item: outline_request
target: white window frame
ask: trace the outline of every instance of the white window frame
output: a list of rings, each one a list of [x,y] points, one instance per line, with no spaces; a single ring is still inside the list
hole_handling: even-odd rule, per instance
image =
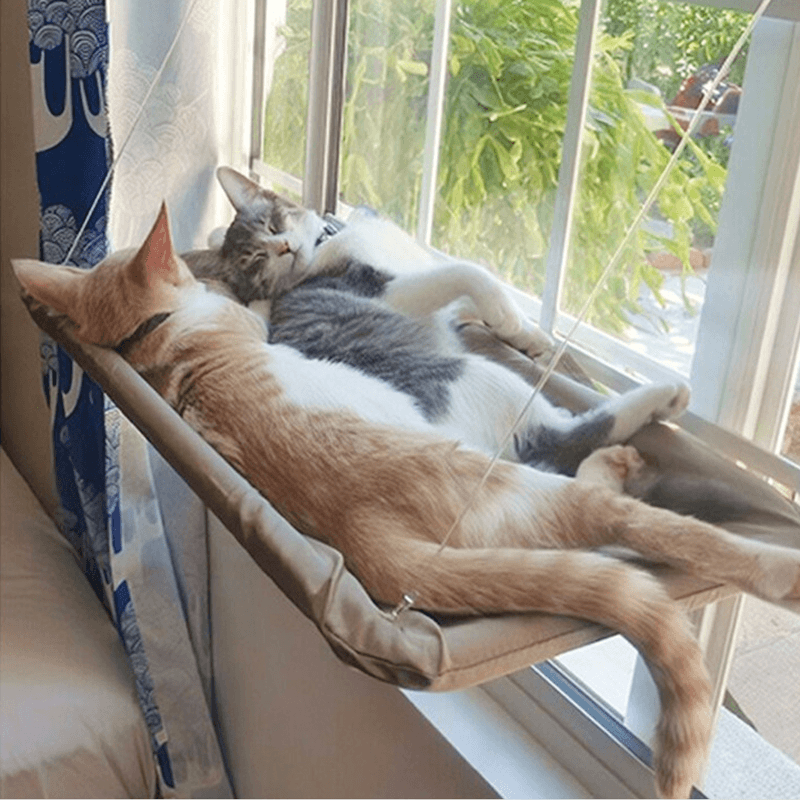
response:
[[[728,174],[749,190],[726,193],[720,215],[715,260],[730,265],[725,273],[711,269],[692,370],[693,402],[680,425],[729,457],[738,458],[771,479],[800,493],[800,466],[776,455],[787,419],[800,343],[800,141],[792,132],[800,129],[800,4],[794,0],[773,0],[753,34],[736,140],[753,142],[752,152],[764,149],[758,165],[736,156],[749,150],[740,144],[732,153]],[[536,735],[545,720],[548,724],[546,747],[581,779],[607,796],[650,796],[653,781],[644,763],[642,745],[630,731],[622,732],[596,713],[549,666],[528,669],[508,679],[493,682],[486,690]],[[347,0],[315,0],[313,7],[305,173],[302,181],[261,160],[262,114],[266,97],[263,54],[267,0],[255,0],[255,35],[252,103],[253,121],[248,163],[252,175],[288,188],[321,213],[337,213],[339,156],[347,40]],[[518,293],[522,306],[550,333],[564,335],[574,321],[559,309],[578,182],[581,136],[587,111],[593,51],[602,0],[582,0],[554,218],[545,265],[547,279],[541,301]],[[437,0],[417,238],[428,246],[431,241],[437,169],[444,110],[448,38],[452,0]],[[619,392],[639,384],[631,369],[648,380],[681,380],[682,376],[627,348],[624,343],[582,324],[569,350],[592,376]],[[742,606],[741,595],[707,607],[695,619],[715,687],[715,708],[719,710],[727,681]],[[759,0],[671,0],[753,12]],[[746,106],[753,98],[760,106],[749,122]],[[657,697],[638,697],[657,714]],[[754,144],[771,135],[771,146],[763,149]],[[741,226],[741,218],[757,220],[752,226]]]

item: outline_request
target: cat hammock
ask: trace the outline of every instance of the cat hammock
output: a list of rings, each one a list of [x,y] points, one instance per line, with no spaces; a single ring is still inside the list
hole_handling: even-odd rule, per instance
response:
[[[536,613],[512,614],[473,618],[437,618],[410,608],[394,617],[371,599],[335,549],[298,532],[251,485],[177,415],[175,411],[115,352],[81,343],[73,336],[70,323],[39,308],[30,311],[37,324],[63,347],[100,386],[238,540],[254,560],[304,615],[313,621],[339,659],[376,678],[406,688],[436,690],[462,689],[496,678],[609,635],[608,629],[579,620]],[[744,517],[721,526],[740,535],[800,549],[800,511],[763,481],[715,453],[685,433],[658,422],[639,432],[631,442],[662,470],[713,478],[729,484],[750,507]],[[670,567],[652,567],[670,595],[689,610],[734,594],[734,588],[693,578]],[[600,395],[555,373],[546,387],[563,404],[574,408],[594,405]],[[507,347],[503,359],[530,379],[536,377],[533,362]],[[506,347],[495,340],[490,349]],[[474,341],[475,350],[487,346]]]
[[[343,557],[335,549],[299,533],[144,381],[118,353],[78,342],[66,321],[40,308],[30,310],[35,321],[91,376],[229,530],[259,566],[316,626],[339,658],[373,677],[408,688],[438,690],[465,688],[501,676],[609,635],[609,630],[584,621],[535,613],[511,614],[464,619],[435,617],[410,608],[395,616],[378,606],[344,565]],[[630,442],[662,470],[720,480],[736,491],[748,508],[746,515],[722,526],[737,534],[800,549],[800,511],[759,478],[710,450],[687,434],[659,423],[640,431]],[[688,610],[733,594],[734,588],[692,578],[670,567],[653,567],[669,594]],[[553,374],[543,390],[563,405],[575,409],[593,406],[600,396],[560,375]],[[540,374],[529,360],[494,340],[474,344],[536,384]],[[711,84],[696,115],[697,119],[769,1],[762,0],[748,27]],[[190,14],[185,16],[114,161],[120,158]],[[669,164],[618,249],[621,253],[657,195]],[[693,120],[671,158],[671,166],[693,132]],[[77,244],[91,215],[91,210],[74,240]],[[113,170],[113,165],[95,200],[96,205]],[[599,286],[615,263],[616,255],[600,278]]]

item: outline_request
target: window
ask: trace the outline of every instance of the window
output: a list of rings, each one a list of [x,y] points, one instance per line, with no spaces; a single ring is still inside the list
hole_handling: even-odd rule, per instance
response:
[[[511,4],[492,0],[258,0],[251,171],[321,211],[345,212],[363,202],[390,216],[428,245],[494,265],[519,289],[522,304],[546,329],[562,337],[573,327],[576,313],[617,248],[675,146],[676,132],[693,118],[698,86],[708,82],[754,15],[757,0],[528,0]],[[694,402],[681,425],[731,457],[745,461],[797,502],[800,485],[798,366],[800,347],[800,145],[800,8],[790,0],[772,0],[671,175],[575,334],[570,351],[592,377],[617,392],[647,380],[691,378]],[[570,656],[528,672],[495,691],[517,705],[543,693],[560,699],[545,703],[552,718],[566,720],[576,707],[584,710],[602,761],[621,759],[613,768],[632,792],[650,792],[636,772],[638,744],[608,756],[614,735],[624,738],[639,681],[636,657],[600,643],[591,658],[627,658],[630,684],[616,699]],[[730,666],[742,600],[736,599],[711,607],[696,620],[721,703]],[[648,713],[637,730],[645,740]]]

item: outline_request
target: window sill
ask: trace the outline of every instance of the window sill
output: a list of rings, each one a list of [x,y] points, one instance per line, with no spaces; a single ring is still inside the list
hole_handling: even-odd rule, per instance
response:
[[[401,690],[406,697],[478,774],[503,798],[521,797],[540,798],[590,798],[595,796],[554,758],[535,738],[483,689],[476,687],[467,690],[437,694]],[[704,790],[708,797],[725,797],[784,798],[797,797],[800,790],[800,767],[728,711],[723,708],[711,754]]]
[[[401,690],[406,697],[418,710],[501,797],[558,798],[589,798],[594,796],[546,751],[544,747],[483,690],[476,687],[455,692],[441,693],[426,693]]]

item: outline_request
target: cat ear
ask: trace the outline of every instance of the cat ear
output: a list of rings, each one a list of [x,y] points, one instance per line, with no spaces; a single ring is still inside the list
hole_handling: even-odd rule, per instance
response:
[[[12,261],[13,270],[25,293],[41,303],[49,306],[59,313],[67,315],[76,308],[81,283],[87,275],[86,271],[71,267],[50,264],[31,259],[17,259]]]
[[[179,266],[171,236],[166,205],[163,201],[158,216],[150,232],[128,268],[128,273],[136,283],[143,287],[151,287],[160,282],[178,283]]]
[[[255,198],[263,193],[262,188],[256,183],[230,167],[222,166],[217,169],[217,177],[229,200],[237,211],[242,211],[251,205]]]

